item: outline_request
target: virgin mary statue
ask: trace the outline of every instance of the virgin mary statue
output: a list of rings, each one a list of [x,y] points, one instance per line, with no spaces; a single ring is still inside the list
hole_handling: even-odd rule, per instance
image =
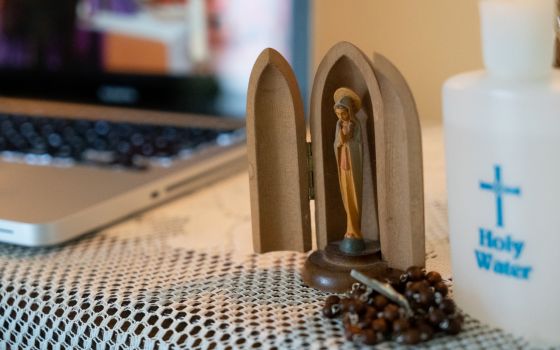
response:
[[[361,108],[361,100],[357,94],[349,88],[341,87],[334,93],[334,111],[338,118],[335,137],[334,147],[337,165],[340,189],[343,203],[346,213],[346,231],[343,240],[340,245],[340,250],[349,254],[355,254],[365,250],[365,244],[361,230],[361,212],[362,200],[363,166],[362,136],[360,123],[355,115]]]

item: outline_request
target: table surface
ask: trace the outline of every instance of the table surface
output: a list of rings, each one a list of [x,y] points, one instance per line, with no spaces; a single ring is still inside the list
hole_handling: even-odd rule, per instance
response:
[[[301,281],[300,270],[307,255],[295,252],[277,252],[260,255],[252,254],[249,194],[247,173],[242,173],[105,229],[59,247],[33,249],[0,244],[0,348],[120,348],[253,349],[257,348],[300,349],[354,349],[360,347],[344,340],[341,320],[325,320],[319,313],[326,294],[307,287]],[[442,132],[439,126],[423,127],[426,216],[427,269],[440,271],[445,278],[451,277],[447,229],[445,179]],[[474,349],[507,349],[526,348],[527,344],[520,339],[483,325],[467,316],[463,333],[455,337],[443,336],[424,344],[420,348],[447,349],[465,348]],[[398,344],[387,342],[377,346],[381,348],[400,348]]]

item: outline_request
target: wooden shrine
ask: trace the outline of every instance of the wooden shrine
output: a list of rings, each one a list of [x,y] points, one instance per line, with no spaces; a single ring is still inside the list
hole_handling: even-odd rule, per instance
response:
[[[412,265],[425,266],[423,181],[421,137],[419,121],[413,97],[402,75],[384,56],[375,53],[372,60],[350,43],[342,42],[333,47],[324,57],[316,73],[312,90],[309,122],[310,130],[310,143],[306,141],[307,134],[302,100],[296,79],[287,61],[274,49],[265,49],[258,58],[251,73],[247,101],[247,139],[249,164],[253,241],[255,251],[261,253],[282,250],[308,251],[312,249],[312,231],[318,249],[309,256],[303,274],[304,281],[313,287],[336,292],[345,290],[354,282],[348,274],[353,267],[373,277],[381,278],[394,275]],[[345,232],[346,215],[341,196],[337,159],[333,150],[337,120],[333,107],[333,94],[342,87],[350,89],[361,98],[361,107],[355,116],[361,126],[363,183],[361,187],[361,230],[368,248],[361,254],[344,254],[337,247]],[[311,228],[310,199],[315,201],[315,231]]]

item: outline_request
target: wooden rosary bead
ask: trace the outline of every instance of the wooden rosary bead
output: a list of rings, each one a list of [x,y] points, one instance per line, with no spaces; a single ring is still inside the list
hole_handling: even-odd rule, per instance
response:
[[[374,307],[367,305],[365,311],[363,315],[364,318],[369,319],[375,319],[378,312]]]
[[[425,281],[417,281],[415,282],[411,282],[407,285],[405,293],[405,295],[409,300],[416,293],[426,289],[430,289],[430,285]]]
[[[343,323],[348,326],[352,325],[355,326],[359,323],[360,319],[358,315],[354,313],[348,312],[346,314],[345,312],[343,319]]]
[[[461,322],[460,322],[456,319],[454,319],[450,320],[450,321],[448,329],[446,331],[447,334],[454,335],[455,335],[461,332],[462,326]]]
[[[378,318],[378,319],[373,320],[371,324],[373,330],[377,332],[386,333],[388,330],[388,325],[386,320],[382,318]]]
[[[372,320],[370,319],[364,319],[366,318],[359,320],[358,327],[362,330],[364,330],[372,328]]]
[[[426,323],[422,323],[418,325],[418,329],[420,333],[420,337],[421,341],[427,341],[433,338],[434,334],[434,330],[432,326],[431,326]]]
[[[454,301],[450,299],[444,299],[439,305],[439,307],[442,311],[448,315],[453,314],[455,313],[456,309],[456,307]]]
[[[389,304],[389,300],[384,296],[379,294],[380,295],[376,295],[374,299],[374,305],[378,310],[382,310],[386,306]]]
[[[435,271],[432,271],[426,274],[426,281],[432,285],[432,286],[439,282],[443,281],[442,280],[441,274]]]
[[[447,296],[448,292],[448,288],[445,282],[441,281],[439,282],[437,282],[434,286],[434,288],[436,292],[441,294],[443,297]]]
[[[462,320],[459,318],[453,317],[451,317],[446,319],[440,324],[440,328],[446,332],[447,334],[454,335],[458,334],[461,330],[462,326]]]
[[[334,318],[339,316],[340,314],[340,307],[337,305],[327,305],[323,307],[322,312],[325,317],[330,318]]]
[[[426,288],[421,290],[413,296],[415,302],[419,304],[419,306],[427,308],[427,307],[431,306],[434,301],[434,291],[430,289]]]
[[[429,312],[428,313],[428,320],[432,325],[437,327],[446,317],[446,314],[440,309],[435,308],[431,308]]]
[[[406,272],[410,281],[419,281],[424,279],[425,277],[425,272],[423,268],[415,266],[414,266],[407,268]]]
[[[417,344],[421,341],[421,337],[420,332],[417,328],[411,328],[406,331],[397,337],[396,341],[409,345],[413,345]]]
[[[358,300],[352,300],[348,306],[348,312],[355,313],[359,315],[363,314],[366,310],[366,305],[360,301]]]
[[[385,307],[383,312],[383,316],[387,321],[391,321],[391,322],[399,318],[400,315],[398,306],[394,304],[390,304]]]
[[[405,318],[400,318],[396,320],[394,320],[392,325],[392,329],[394,333],[401,333],[409,329],[410,327],[410,322]]]
[[[325,299],[325,305],[329,305],[338,304],[340,303],[340,297],[336,295],[331,295]]]
[[[347,298],[342,298],[339,303],[341,307],[341,311],[344,312],[348,312],[348,309],[351,302],[351,300]]]
[[[354,334],[349,330],[347,329],[345,329],[344,334],[345,339],[349,341],[352,341],[353,339]]]
[[[367,345],[375,345],[379,343],[378,335],[375,331],[371,329],[368,329],[363,331],[359,338],[363,344]]]
[[[328,318],[334,318],[334,316],[331,310],[330,306],[325,306],[322,308],[322,312],[323,316],[324,316]]]

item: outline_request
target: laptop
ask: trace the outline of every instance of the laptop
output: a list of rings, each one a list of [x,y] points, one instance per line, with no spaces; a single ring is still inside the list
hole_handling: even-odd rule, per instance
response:
[[[196,189],[245,168],[244,121],[245,96],[250,69],[261,49],[270,46],[277,48],[291,60],[306,90],[307,65],[308,1],[274,0],[266,2],[202,0],[178,1],[92,0],[5,0],[0,3],[0,242],[29,246],[41,246],[59,244]]]

